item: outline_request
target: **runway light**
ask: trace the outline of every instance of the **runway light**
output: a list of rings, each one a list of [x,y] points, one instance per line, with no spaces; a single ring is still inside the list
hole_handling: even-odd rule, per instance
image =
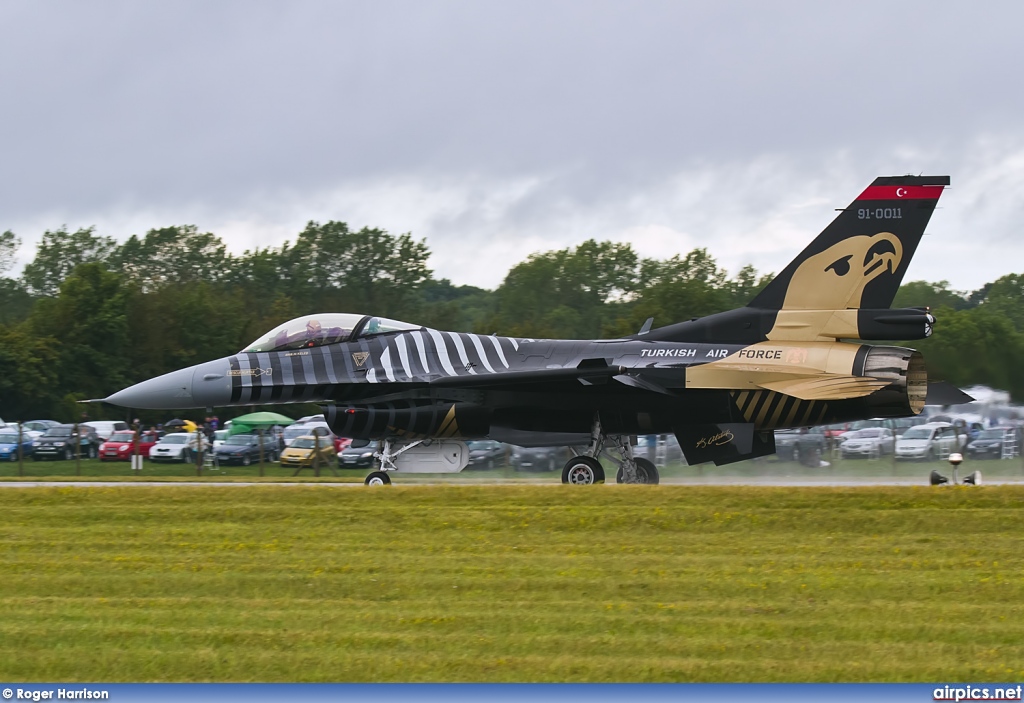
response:
[[[948,479],[940,474],[937,470],[933,470],[930,475],[930,484],[934,486],[948,483]]]
[[[982,476],[980,471],[976,471],[965,477],[963,483],[973,485],[982,485]]]

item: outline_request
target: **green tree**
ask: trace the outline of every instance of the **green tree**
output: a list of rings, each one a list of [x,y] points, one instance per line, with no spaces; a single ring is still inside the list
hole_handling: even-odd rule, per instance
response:
[[[655,326],[670,324],[723,311],[736,306],[732,304],[739,291],[751,285],[750,280],[756,279],[756,273],[751,269],[742,271],[743,278],[731,284],[726,274],[705,249],[693,249],[683,257],[676,255],[666,260],[646,259],[641,262],[640,278],[646,286],[638,292],[636,302],[615,319],[605,326],[605,333],[615,335],[634,334],[647,318],[654,318]],[[750,301],[744,298],[743,304]]]
[[[0,324],[13,324],[25,320],[31,311],[34,300],[25,288],[21,281],[0,277]]]
[[[25,325],[9,326],[0,325],[0,376],[0,416],[8,421],[32,419],[51,416],[60,384],[58,376],[58,342],[53,336],[33,334]]]
[[[320,306],[333,306],[338,310],[390,316],[397,316],[407,310],[416,298],[418,288],[432,276],[427,264],[430,253],[424,240],[414,240],[409,233],[395,236],[382,229],[366,228],[354,232],[343,222],[332,221],[322,224],[311,221],[299,235],[293,247],[283,247],[284,275],[289,280],[291,296],[307,304],[316,303]]]
[[[133,235],[109,256],[111,268],[120,272],[129,280],[136,282],[143,291],[155,290],[169,284],[218,281],[227,275],[229,257],[224,243],[213,233],[200,233],[195,225],[181,225],[149,230],[143,238]]]
[[[935,309],[942,307],[946,307],[956,310],[964,310],[972,306],[968,293],[952,290],[948,281],[940,281],[936,284],[923,281],[914,281],[902,285],[899,289],[892,304],[892,308],[919,307],[929,307]]]
[[[1024,332],[1024,274],[1011,274],[1002,277],[988,285],[981,307],[988,311],[1006,318],[1012,323],[1017,331]]]
[[[26,266],[22,277],[28,290],[35,295],[50,296],[56,295],[62,283],[78,265],[91,262],[106,262],[117,246],[112,238],[96,235],[94,227],[81,228],[71,233],[64,226],[56,230],[45,232],[37,247],[35,258]]]
[[[455,286],[447,279],[434,280],[430,279],[420,287],[417,304],[413,307],[420,309],[408,321],[420,322],[434,328],[459,331],[488,333],[495,330],[484,329],[495,313],[495,292],[472,286]]]
[[[13,267],[17,254],[21,244],[21,239],[11,231],[7,230],[0,234],[0,275],[4,274]]]
[[[588,338],[599,336],[609,310],[608,305],[629,301],[636,295],[639,285],[639,260],[631,245],[589,240],[577,247],[531,255],[527,260],[513,267],[495,294],[496,313],[490,325],[504,334],[539,337]]]
[[[938,322],[935,333],[928,338],[906,344],[923,352],[928,368],[930,378],[948,381],[962,386],[980,384],[1009,391],[1016,400],[1024,397],[1024,335],[1016,330],[1010,320],[1001,314],[983,307],[959,311],[943,307],[935,312]]]
[[[37,302],[27,323],[33,334],[40,338],[51,336],[59,338],[57,368],[58,385],[63,391],[91,398],[102,397],[125,385],[129,378],[129,367],[127,353],[130,348],[129,301],[137,291],[131,284],[126,285],[120,275],[109,271],[99,262],[80,264],[64,281],[57,297],[43,299]]]

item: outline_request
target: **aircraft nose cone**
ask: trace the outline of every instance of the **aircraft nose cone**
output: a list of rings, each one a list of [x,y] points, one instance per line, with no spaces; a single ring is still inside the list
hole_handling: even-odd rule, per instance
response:
[[[198,406],[193,397],[193,378],[195,367],[189,367],[147,380],[124,389],[104,399],[104,402],[135,409],[179,409],[204,406],[201,402]]]
[[[137,409],[182,409],[223,406],[231,401],[230,358],[223,358],[166,374],[140,383],[120,391],[104,399],[106,403]]]
[[[225,358],[193,366],[194,373],[192,381],[192,394],[197,406],[212,407],[222,406],[230,402],[232,385],[229,374],[230,366],[230,358]]]

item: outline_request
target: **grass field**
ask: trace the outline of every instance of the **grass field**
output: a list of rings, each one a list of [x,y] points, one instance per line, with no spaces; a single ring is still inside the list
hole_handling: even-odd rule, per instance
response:
[[[0,681],[1018,681],[1024,678],[1024,487],[792,489],[661,486],[395,486],[391,488],[263,486],[224,488],[9,488],[0,491]]]

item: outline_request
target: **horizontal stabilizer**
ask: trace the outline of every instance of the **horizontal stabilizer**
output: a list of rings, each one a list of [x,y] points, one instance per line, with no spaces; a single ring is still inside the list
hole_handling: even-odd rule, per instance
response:
[[[796,378],[757,383],[760,387],[804,400],[838,400],[863,397],[889,385],[891,381],[869,377],[835,374]]]
[[[954,385],[943,381],[929,381],[926,402],[927,405],[956,405],[969,403],[975,401],[975,399],[958,388]]]

